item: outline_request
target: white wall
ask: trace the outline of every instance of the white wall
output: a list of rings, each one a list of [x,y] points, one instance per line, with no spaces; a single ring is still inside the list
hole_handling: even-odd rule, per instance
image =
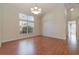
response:
[[[0,16],[0,48],[1,46],[1,37],[2,39],[1,34],[1,13]],[[1,12],[1,4],[0,6],[0,14]]]
[[[1,42],[3,38],[2,39],[3,35],[3,30],[2,26],[3,20],[3,14],[2,10],[3,12],[2,4],[0,4],[0,48],[1,46]]]
[[[57,38],[62,39],[66,39],[66,23],[65,14],[64,13],[65,9],[64,5],[61,5],[61,4],[57,6],[56,5],[54,9],[51,9],[52,11],[48,13],[44,16],[42,20],[43,20],[43,28],[42,26],[43,30],[43,33],[41,33],[45,36]]]
[[[26,12],[24,10],[20,8],[19,10],[17,7],[17,6],[10,4],[4,4],[3,8],[4,8],[3,12],[4,16],[4,20],[3,23],[4,21],[3,26],[3,38],[2,42],[10,41],[23,38],[27,38],[27,34],[20,34],[19,32],[20,28],[19,30],[19,24],[18,13],[21,12]],[[30,34],[30,36],[33,36],[40,35],[39,31],[40,32],[39,26],[39,22],[38,24],[39,20],[38,18],[35,18],[36,22],[35,20],[35,30],[33,34]],[[27,9],[27,8],[26,7],[26,9]]]

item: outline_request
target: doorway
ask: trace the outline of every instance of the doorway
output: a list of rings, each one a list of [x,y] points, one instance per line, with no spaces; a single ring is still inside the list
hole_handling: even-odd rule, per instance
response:
[[[77,38],[76,35],[77,37],[76,32],[77,28],[76,30],[77,24],[78,23],[74,20],[72,21],[68,21],[68,42],[70,46],[71,49],[76,49],[77,43]]]

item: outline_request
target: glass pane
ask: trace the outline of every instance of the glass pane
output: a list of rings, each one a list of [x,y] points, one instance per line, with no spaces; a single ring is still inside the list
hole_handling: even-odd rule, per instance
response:
[[[33,24],[34,20],[34,17],[32,16],[27,16],[26,14],[20,13],[19,14],[20,23],[19,21],[20,29],[20,33],[32,33],[34,28],[34,22]]]
[[[20,21],[20,33],[27,33],[27,22],[25,21]]]
[[[32,33],[34,29],[34,23],[30,22],[28,22],[28,33]]]
[[[19,19],[23,20],[27,20],[27,15],[23,14],[24,13],[19,13]]]
[[[34,21],[34,17],[32,16],[28,16],[28,21]]]

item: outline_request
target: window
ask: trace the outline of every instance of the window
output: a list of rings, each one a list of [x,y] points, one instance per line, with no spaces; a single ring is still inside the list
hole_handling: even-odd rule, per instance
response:
[[[20,21],[19,23],[20,27],[20,33],[32,33],[34,30],[34,18],[35,17],[31,16],[25,14],[19,13],[19,17]]]

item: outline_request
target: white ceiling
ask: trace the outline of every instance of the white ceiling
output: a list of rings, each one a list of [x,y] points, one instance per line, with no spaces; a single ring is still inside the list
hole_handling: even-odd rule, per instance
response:
[[[63,6],[64,6],[68,8],[72,7],[75,8],[79,8],[79,4],[77,3],[71,3],[73,4],[68,3],[64,4],[66,3],[9,3],[8,5],[12,5],[19,9],[21,11],[28,14],[31,14],[31,12],[30,8],[37,6],[36,5],[40,8],[42,8],[42,13],[40,14],[44,14],[47,13],[51,11],[54,11],[57,6],[60,6],[58,7]],[[8,3],[5,4],[6,6],[7,4]]]
[[[35,3],[37,4],[33,3],[17,3],[15,4],[15,3],[11,5],[15,5],[18,9],[22,11],[22,10],[26,13],[31,14],[30,8],[37,6],[36,5],[40,8],[42,8],[42,13],[40,14],[44,14],[48,12],[53,10],[54,11],[57,6],[63,6],[65,4],[61,3],[37,3],[39,4]]]

